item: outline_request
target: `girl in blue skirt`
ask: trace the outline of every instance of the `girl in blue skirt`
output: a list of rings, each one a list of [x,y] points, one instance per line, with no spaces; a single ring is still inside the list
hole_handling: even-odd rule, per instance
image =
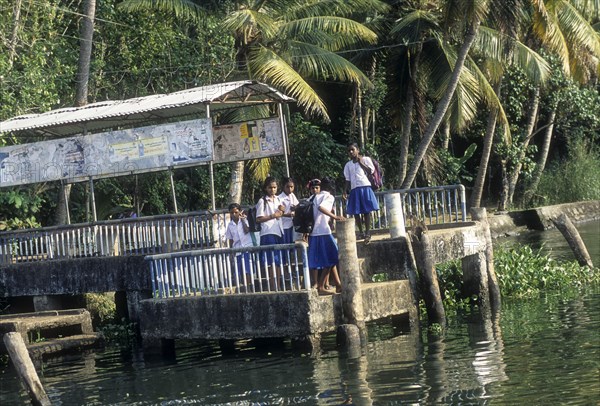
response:
[[[274,177],[267,177],[264,182],[263,186],[263,190],[265,194],[258,202],[256,206],[256,221],[261,224],[260,241],[261,246],[267,245],[282,244],[283,230],[281,219],[284,213],[284,207],[277,194],[278,188],[278,184]],[[281,264],[281,253],[278,249],[271,252],[264,252],[263,261],[269,268],[269,290],[276,290],[275,278],[277,269]]]
[[[371,223],[370,212],[379,210],[379,205],[366,173],[373,174],[375,170],[372,160],[368,157],[360,154],[360,149],[356,143],[350,143],[347,149],[350,159],[346,164],[344,168],[344,176],[346,180],[346,187],[342,197],[347,200],[347,206],[346,213],[349,215],[354,215],[359,231],[358,239],[364,239],[366,245],[370,242],[371,237],[370,235]],[[363,221],[365,226],[365,232],[363,235]]]
[[[311,192],[314,196],[314,224],[313,229],[309,237],[308,260],[310,269],[314,279],[317,283],[317,287],[319,294],[334,294],[335,290],[330,289],[327,285],[329,280],[330,273],[332,273],[337,288],[341,290],[341,285],[336,267],[338,262],[338,249],[337,244],[333,237],[331,229],[329,225],[329,220],[344,221],[344,217],[338,216],[333,212],[334,202],[334,196],[328,191],[332,184],[328,177],[322,180],[316,179],[310,181],[309,185]],[[321,274],[317,276],[317,270],[321,270]]]

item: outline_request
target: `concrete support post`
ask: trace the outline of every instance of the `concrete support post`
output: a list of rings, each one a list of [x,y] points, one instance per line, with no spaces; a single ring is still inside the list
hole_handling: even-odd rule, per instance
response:
[[[426,231],[413,235],[413,242],[418,244],[418,249],[414,250],[419,253],[416,255],[417,267],[421,276],[423,297],[426,306],[429,324],[438,323],[444,328],[446,324],[445,309],[444,309],[436,273],[435,263],[432,254],[434,251]]]
[[[355,230],[355,220],[351,218],[345,221],[336,223],[339,252],[339,264],[340,278],[343,286],[341,295],[344,318],[346,323],[353,324],[357,326],[360,332],[361,341],[361,345],[366,345],[367,341],[367,333],[364,318],[363,302],[361,288],[361,277],[357,252]]]
[[[30,396],[33,405],[52,405],[43,387],[32,362],[23,339],[19,333],[13,332],[5,333],[3,340],[16,371],[27,390]]]
[[[399,193],[395,193],[391,194],[386,194],[384,197],[384,201],[386,209],[386,214],[389,221],[389,225],[390,233],[391,238],[406,237],[406,231],[401,197]]]
[[[463,296],[468,297],[475,295],[478,296],[479,306],[483,314],[489,312],[490,308],[490,303],[488,279],[487,264],[486,256],[484,252],[479,252],[473,255],[467,256],[462,259],[463,281]]]
[[[62,301],[60,296],[52,295],[42,295],[40,296],[34,296],[33,299],[34,311],[36,312],[52,310],[62,310]]]
[[[486,246],[485,250],[487,275],[489,292],[490,304],[493,311],[499,310],[501,306],[501,293],[494,266],[494,253],[491,232],[487,216],[486,208],[471,208],[471,216],[474,221],[479,221],[484,233]]]
[[[139,324],[140,316],[139,318],[140,310],[140,301],[146,299],[152,298],[152,294],[151,291],[127,291],[126,294],[127,309],[128,317],[129,321],[135,323]]]

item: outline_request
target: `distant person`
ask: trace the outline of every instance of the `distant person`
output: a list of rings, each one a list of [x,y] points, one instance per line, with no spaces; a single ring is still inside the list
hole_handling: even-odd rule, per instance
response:
[[[240,205],[236,203],[231,203],[228,208],[231,218],[226,230],[226,237],[228,240],[230,248],[240,248],[253,246],[251,235],[246,217]],[[236,253],[236,267],[240,286],[246,286],[251,280],[251,268],[250,253],[246,252]]]
[[[260,246],[278,244],[282,244],[283,240],[283,230],[282,219],[285,209],[284,205],[277,195],[278,185],[274,177],[267,177],[264,182],[263,187],[264,196],[258,202],[256,206],[256,221],[261,224],[260,241]],[[275,290],[276,269],[281,265],[281,253],[278,249],[272,252],[265,252],[263,255],[264,262],[269,266],[269,282],[270,290]]]
[[[283,243],[287,244],[295,242],[295,234],[293,226],[294,209],[300,203],[294,193],[295,189],[295,181],[290,177],[283,177],[281,184],[283,188],[282,193],[278,196],[284,207],[284,213],[282,217],[283,237]]]
[[[337,290],[341,292],[341,284],[336,268],[339,260],[337,244],[333,237],[329,223],[330,219],[338,221],[345,221],[344,217],[335,215],[334,210],[335,197],[329,191],[334,183],[327,177],[322,180],[314,179],[309,182],[310,190],[314,197],[313,202],[314,220],[315,218],[313,229],[309,236],[308,259],[311,274],[316,285],[317,290],[320,295],[335,294],[336,290],[330,288],[328,285],[330,274],[333,276]]]
[[[344,168],[344,176],[346,180],[346,187],[342,197],[347,200],[347,205],[346,214],[355,216],[359,231],[358,239],[364,239],[365,244],[369,244],[371,239],[370,231],[371,229],[371,222],[370,213],[379,210],[379,205],[366,173],[374,174],[375,168],[371,158],[361,155],[359,147],[356,143],[350,143],[347,148],[350,159],[346,164]],[[363,234],[363,222],[365,231]]]

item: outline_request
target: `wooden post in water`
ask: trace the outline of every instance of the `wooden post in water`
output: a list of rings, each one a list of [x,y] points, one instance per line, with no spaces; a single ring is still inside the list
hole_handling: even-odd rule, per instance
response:
[[[413,224],[412,242],[419,246],[414,250],[416,254],[417,268],[421,276],[423,298],[425,302],[429,324],[437,323],[444,327],[446,324],[445,312],[439,288],[434,260],[432,256],[433,250],[427,233],[427,229],[424,223],[420,224],[414,219]]]
[[[342,284],[342,304],[345,322],[349,324],[353,324],[357,326],[360,332],[360,338],[361,346],[365,346],[367,342],[367,333],[364,318],[364,314],[361,287],[361,278],[358,260],[355,231],[355,221],[352,217],[343,221],[337,222],[336,224],[339,252],[339,265],[340,277]]]
[[[480,222],[484,232],[486,247],[485,252],[488,283],[487,284],[489,291],[489,298],[492,311],[497,311],[501,306],[501,294],[494,266],[494,256],[491,233],[487,216],[486,208],[471,208],[471,216],[474,221]]]
[[[21,334],[16,332],[10,332],[5,334],[3,340],[13,364],[21,380],[25,386],[29,394],[34,405],[52,405],[43,387],[32,362]]]
[[[569,218],[564,212],[557,218],[552,218],[551,220],[555,226],[559,229],[567,241],[574,254],[576,259],[580,265],[589,267],[591,270],[593,267],[593,263],[591,258],[583,241],[580,236],[578,231]]]

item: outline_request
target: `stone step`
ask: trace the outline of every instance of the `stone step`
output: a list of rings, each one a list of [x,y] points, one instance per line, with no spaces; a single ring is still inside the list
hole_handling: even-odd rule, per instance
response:
[[[0,335],[10,332],[16,332],[20,334],[27,345],[39,339],[53,339],[62,336],[85,335],[89,335],[93,334],[90,313],[84,309],[72,309],[70,310],[47,311],[41,312],[13,314],[0,316]]]
[[[46,354],[56,354],[66,352],[70,350],[78,350],[86,348],[95,347],[103,343],[103,337],[101,333],[94,333],[90,334],[83,334],[46,340],[29,344],[27,346],[27,350],[32,358],[39,358]]]

